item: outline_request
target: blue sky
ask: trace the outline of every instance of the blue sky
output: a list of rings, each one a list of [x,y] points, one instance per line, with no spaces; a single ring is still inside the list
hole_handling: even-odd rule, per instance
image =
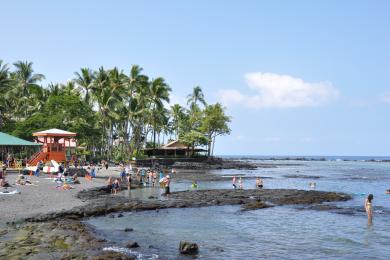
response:
[[[390,139],[390,122],[389,118],[390,100],[390,1],[105,1],[3,1],[1,8],[0,58],[9,63],[19,60],[33,61],[35,70],[46,75],[48,82],[64,82],[72,78],[75,71],[82,67],[97,69],[101,65],[107,68],[116,66],[127,71],[133,63],[142,66],[147,74],[153,77],[163,76],[173,89],[173,101],[181,102],[196,84],[202,87],[209,102],[223,102],[232,118],[232,135],[217,139],[216,154],[291,155],[389,155]]]

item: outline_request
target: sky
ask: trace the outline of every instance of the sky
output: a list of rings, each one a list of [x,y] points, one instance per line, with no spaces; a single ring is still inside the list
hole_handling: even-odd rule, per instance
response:
[[[35,71],[46,75],[46,82],[66,82],[74,77],[74,72],[83,67],[96,69],[102,66],[109,68],[116,66],[128,72],[132,64],[139,64],[150,77],[163,76],[172,89],[171,103],[185,104],[185,99],[194,86],[201,86],[209,103],[221,102],[232,119],[231,126],[231,135],[217,138],[215,153],[221,155],[345,155],[390,156],[390,144],[390,1],[339,1],[335,0],[305,1],[256,1],[207,0],[177,1],[105,1],[93,0],[41,1],[2,1],[0,8],[2,25],[0,35],[0,59],[10,64],[19,60],[33,61]]]

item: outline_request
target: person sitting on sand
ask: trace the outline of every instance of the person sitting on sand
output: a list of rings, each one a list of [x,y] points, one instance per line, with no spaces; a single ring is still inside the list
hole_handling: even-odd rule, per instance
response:
[[[233,176],[232,183],[233,188],[236,189],[237,188],[236,183],[236,176]]]
[[[77,173],[75,173],[72,177],[73,183],[76,184],[80,184],[80,181],[79,181]]]
[[[6,180],[5,179],[5,174],[3,170],[0,170],[0,187],[8,187],[10,186]]]
[[[373,198],[373,194],[369,194],[365,201],[365,209],[367,214],[368,220],[368,224],[372,224],[373,215],[372,202]]]
[[[256,180],[256,188],[263,188],[263,182],[261,178],[259,177],[257,177]]]
[[[19,185],[33,184],[31,182],[27,180],[23,174],[19,174],[16,180],[16,184]]]

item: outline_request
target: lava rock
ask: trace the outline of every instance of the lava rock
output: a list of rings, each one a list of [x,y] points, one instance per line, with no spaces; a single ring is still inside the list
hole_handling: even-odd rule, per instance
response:
[[[126,228],[125,227],[124,232],[131,232],[135,230],[132,228]]]
[[[196,255],[198,253],[199,249],[198,245],[195,243],[190,242],[186,241],[181,241],[179,246],[179,250],[181,254],[194,255]]]
[[[130,241],[126,244],[126,248],[130,248],[128,249],[133,248],[138,248],[139,246],[140,245],[136,242],[134,241]]]

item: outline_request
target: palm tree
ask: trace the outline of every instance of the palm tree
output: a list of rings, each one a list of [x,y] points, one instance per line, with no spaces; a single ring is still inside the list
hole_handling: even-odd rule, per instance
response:
[[[11,81],[9,77],[9,69],[7,64],[3,64],[3,60],[0,60],[0,127],[1,129],[4,124],[4,113],[6,113],[6,99],[5,95],[6,93],[9,89]]]
[[[190,107],[191,109],[196,106],[197,106],[198,101],[199,102],[205,106],[207,104],[204,98],[204,95],[202,90],[200,86],[197,86],[193,88],[193,90],[192,94],[188,95],[187,98],[187,104],[191,106]]]
[[[164,101],[168,103],[169,103],[169,93],[172,89],[167,85],[165,81],[162,77],[158,77],[150,82],[150,101],[152,116],[151,120],[153,133],[153,146],[155,149],[156,137],[156,132],[158,125],[158,114],[159,112],[160,114],[164,107]]]
[[[175,138],[178,139],[179,135],[179,130],[181,119],[183,118],[184,112],[184,108],[178,104],[174,104],[176,105],[171,106],[171,111],[173,129],[175,133]]]
[[[31,62],[26,62],[19,61],[13,64],[16,67],[16,71],[14,72],[14,76],[20,95],[19,97],[21,102],[19,108],[24,111],[24,116],[27,117],[28,113],[28,108],[27,104],[31,89],[41,87],[37,83],[41,81],[45,78],[43,74],[35,74],[33,68],[32,69],[33,63]]]
[[[84,101],[90,104],[90,92],[94,86],[93,84],[94,78],[94,74],[91,69],[87,68],[81,68],[80,72],[81,73],[77,72],[74,73],[76,77],[74,80],[77,85],[85,91]]]

